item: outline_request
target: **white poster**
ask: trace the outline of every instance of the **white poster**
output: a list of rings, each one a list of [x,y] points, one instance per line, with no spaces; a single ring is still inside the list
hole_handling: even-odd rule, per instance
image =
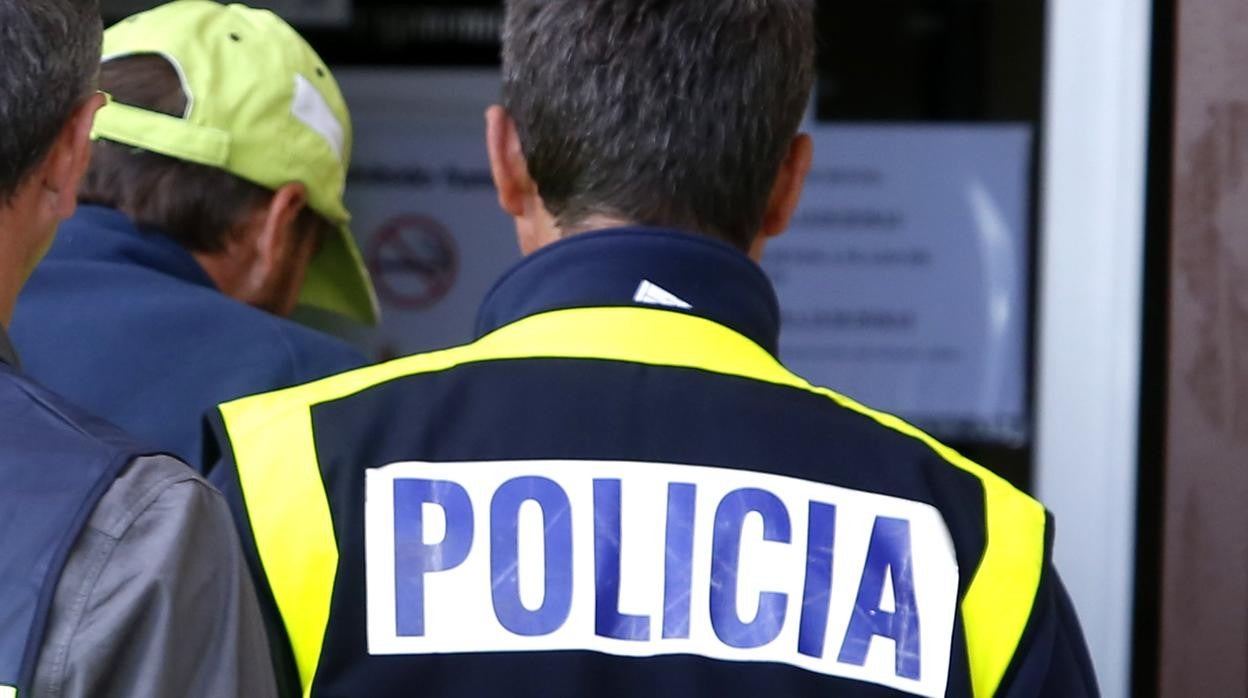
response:
[[[815,144],[814,167],[791,230],[770,245],[763,265],[776,285],[783,311],[782,357],[791,368],[813,382],[833,388],[878,409],[893,412],[946,436],[1013,443],[1026,439],[1026,343],[1029,326],[1029,184],[1032,144],[1030,127],[1023,125],[817,125],[812,128]]]

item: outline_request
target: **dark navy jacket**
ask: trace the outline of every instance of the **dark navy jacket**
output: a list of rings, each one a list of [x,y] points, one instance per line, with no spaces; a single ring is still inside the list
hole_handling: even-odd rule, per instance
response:
[[[23,348],[24,370],[51,389],[194,466],[202,467],[202,414],[225,401],[304,382],[365,364],[359,353],[341,341],[238,302],[220,293],[190,253],[157,231],[138,230],[120,211],[85,205],[61,229],[54,245],[20,296],[12,328],[13,341]]]
[[[0,542],[0,696],[5,688],[15,688],[22,697],[30,688],[56,588],[71,550],[94,508],[119,474],[136,456],[153,451],[142,449],[115,428],[85,414],[17,372],[15,359],[0,327]]]
[[[273,633],[290,641],[281,661],[311,696],[569,697],[942,696],[1083,698],[1098,693],[1078,622],[1050,558],[1053,525],[1042,505],[917,429],[794,376],[776,360],[780,314],[772,287],[759,268],[736,250],[706,238],[673,232],[625,229],[579,235],[533,254],[500,281],[482,307],[477,342],[223,405],[214,421],[221,445],[220,478],[269,599]]]

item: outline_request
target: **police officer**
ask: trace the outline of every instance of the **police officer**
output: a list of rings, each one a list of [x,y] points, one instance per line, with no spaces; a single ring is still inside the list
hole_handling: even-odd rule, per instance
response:
[[[1077,620],[1049,559],[1052,526],[1043,507],[996,476],[901,421],[809,384],[776,360],[780,316],[773,288],[756,263],[767,241],[787,228],[812,158],[811,140],[797,131],[811,93],[814,56],[812,1],[622,2],[611,0],[510,0],[505,11],[503,105],[487,112],[487,144],[501,205],[514,219],[526,260],[501,279],[482,306],[475,343],[224,405],[216,421],[230,498],[271,596],[275,626],[289,641],[288,663],[306,696],[448,696],[1090,696],[1097,691]]]
[[[142,696],[215,697],[275,695],[272,665],[263,659],[267,642],[260,611],[224,499],[188,468],[78,409],[24,375],[6,332],[19,289],[53,238],[57,225],[74,211],[77,186],[89,160],[89,133],[103,97],[94,92],[101,38],[100,16],[94,0],[0,0],[0,177],[0,620],[0,697],[131,698]]]

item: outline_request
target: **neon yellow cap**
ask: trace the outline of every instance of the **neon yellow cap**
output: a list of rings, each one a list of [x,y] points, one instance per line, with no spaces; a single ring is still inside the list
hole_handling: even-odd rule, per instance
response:
[[[177,0],[119,22],[104,33],[103,61],[139,54],[159,54],[169,60],[179,74],[189,105],[183,119],[110,101],[98,114],[93,136],[223,170],[271,190],[296,181],[307,187],[310,207],[340,228],[312,262],[300,302],[372,325],[380,319],[375,291],[349,226],[350,214],[342,202],[353,141],[349,112],[336,82],[319,56],[294,29],[269,11],[205,0]]]

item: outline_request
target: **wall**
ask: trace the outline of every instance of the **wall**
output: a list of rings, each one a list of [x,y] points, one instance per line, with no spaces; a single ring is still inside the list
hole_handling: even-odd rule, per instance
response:
[[[1248,696],[1248,435],[1248,6],[1240,0],[1179,0],[1178,7],[1173,185],[1174,190],[1170,256],[1170,322],[1161,642],[1160,691],[1162,696]]]

